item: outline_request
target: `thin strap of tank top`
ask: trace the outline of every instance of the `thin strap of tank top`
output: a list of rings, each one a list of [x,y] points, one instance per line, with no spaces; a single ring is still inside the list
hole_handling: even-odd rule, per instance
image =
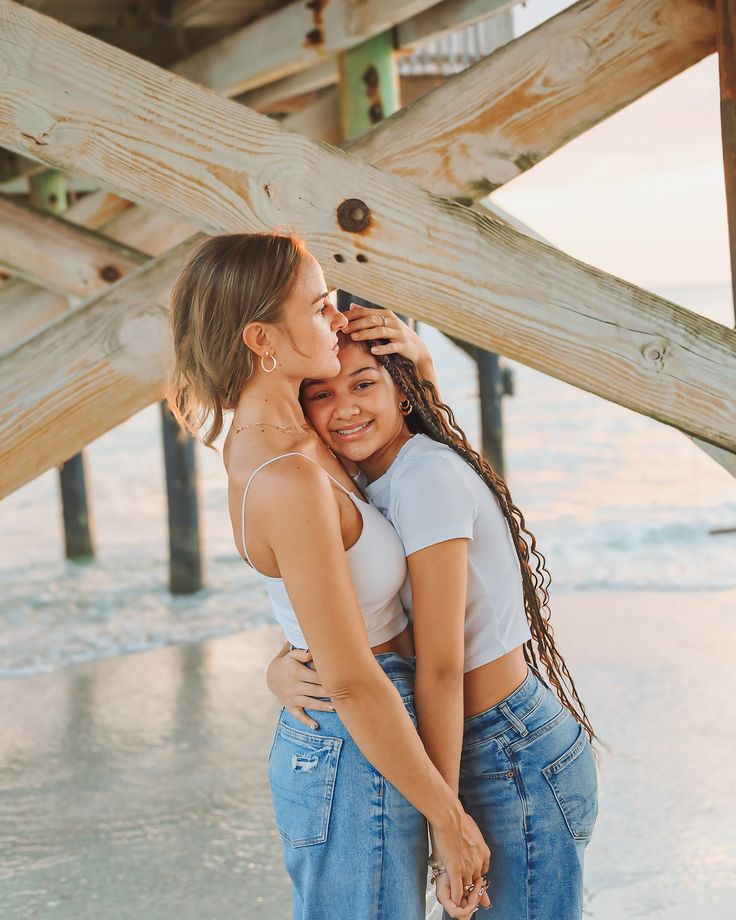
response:
[[[243,550],[246,558],[251,567],[255,569],[247,551],[245,539],[245,507],[248,491],[254,478],[258,472],[268,465],[283,458],[293,456],[300,456],[308,460],[321,469],[330,479],[339,488],[349,496],[354,497],[352,492],[343,485],[323,468],[319,463],[308,456],[300,452],[290,452],[269,459],[257,467],[250,476],[245,487],[242,503],[241,516],[241,537]]]

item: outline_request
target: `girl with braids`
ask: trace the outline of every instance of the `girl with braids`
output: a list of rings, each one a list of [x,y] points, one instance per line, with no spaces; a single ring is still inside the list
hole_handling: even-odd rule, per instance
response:
[[[356,475],[369,498],[396,528],[407,556],[409,578],[401,597],[412,618],[416,661],[415,706],[420,736],[431,759],[478,824],[492,853],[489,891],[498,920],[577,920],[582,916],[583,856],[597,816],[597,781],[592,728],[565,662],[557,649],[549,619],[548,576],[543,558],[504,481],[472,447],[438,394],[430,356],[423,342],[393,313],[351,305],[348,327],[340,333],[340,374],[335,378],[304,381],[300,395],[305,414],[317,433]],[[324,711],[331,706],[309,653],[285,647],[269,667],[268,684],[293,716],[313,728],[317,725],[311,711]],[[441,875],[435,879],[440,894],[446,881]]]

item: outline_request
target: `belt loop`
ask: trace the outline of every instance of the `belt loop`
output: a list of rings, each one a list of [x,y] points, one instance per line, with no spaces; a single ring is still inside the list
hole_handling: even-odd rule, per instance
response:
[[[524,724],[512,711],[506,702],[501,703],[499,708],[503,714],[519,733],[523,738],[528,734],[528,730]]]

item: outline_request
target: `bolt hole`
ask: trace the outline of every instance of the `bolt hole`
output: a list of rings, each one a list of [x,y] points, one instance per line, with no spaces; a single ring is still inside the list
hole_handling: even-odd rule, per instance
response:
[[[333,255],[334,260],[339,263],[341,263],[345,262],[345,258],[342,254],[338,253]]]
[[[368,258],[364,254],[360,253],[356,255],[356,261],[361,263],[365,263],[368,262]]]
[[[57,203],[58,199],[57,195],[55,193],[51,193],[49,196],[49,201],[51,205],[55,205]]]

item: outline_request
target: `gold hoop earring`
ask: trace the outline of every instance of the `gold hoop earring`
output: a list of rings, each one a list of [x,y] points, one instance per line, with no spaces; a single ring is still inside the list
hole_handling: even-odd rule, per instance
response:
[[[408,398],[404,398],[399,404],[399,409],[400,413],[404,416],[410,415],[413,410],[413,406]]]
[[[263,371],[267,373],[272,373],[276,369],[277,363],[274,355],[270,355],[267,353],[260,357],[260,365]],[[271,367],[266,367],[264,362],[264,358],[270,358],[273,363]]]

